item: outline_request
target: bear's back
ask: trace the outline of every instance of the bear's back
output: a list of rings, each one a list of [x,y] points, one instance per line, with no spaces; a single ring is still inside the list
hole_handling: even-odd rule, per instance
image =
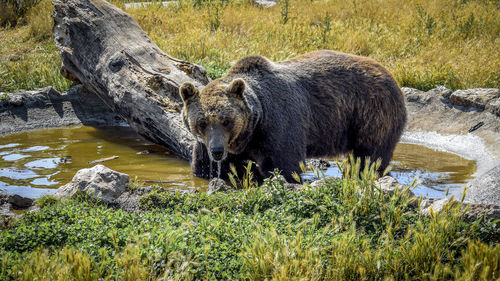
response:
[[[272,72],[272,62],[266,58],[262,56],[250,56],[242,59],[235,63],[231,68],[228,73],[228,75],[232,75],[243,74],[247,75],[256,72]]]

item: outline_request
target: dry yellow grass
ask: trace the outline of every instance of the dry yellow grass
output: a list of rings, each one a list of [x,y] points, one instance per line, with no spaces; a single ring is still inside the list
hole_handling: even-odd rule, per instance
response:
[[[249,55],[264,55],[275,61],[283,60],[312,50],[329,49],[371,57],[380,62],[390,70],[401,85],[427,89],[443,84],[452,88],[489,87],[499,87],[500,81],[500,5],[495,1],[439,1],[425,0],[421,2],[389,0],[385,1],[367,0],[342,1],[334,0],[319,1],[287,0],[271,9],[263,9],[244,1],[236,1],[226,4],[205,1],[203,6],[193,7],[190,1],[182,1],[178,7],[163,7],[159,6],[127,10],[161,48],[171,55],[205,65],[217,75],[219,69],[226,70],[235,61]],[[283,3],[289,2],[287,21],[284,25]]]
[[[282,0],[280,4],[270,9],[262,9],[247,0],[237,0],[226,2],[194,0],[180,0],[179,4],[166,7],[155,5],[144,8],[127,10],[162,50],[173,56],[204,65],[212,78],[220,77],[230,67],[231,63],[249,55],[263,55],[275,61],[283,60],[312,50],[329,49],[371,57],[386,66],[394,75],[400,86],[408,86],[426,90],[441,84],[453,89],[479,87],[500,87],[500,5],[498,1],[423,0],[418,2],[407,0],[354,0],[350,1],[330,0]],[[59,62],[51,38],[47,38],[51,28],[48,18],[51,11],[50,0],[43,0],[34,13],[28,15],[27,25],[13,29],[6,28],[0,29],[0,39],[4,43],[0,49],[0,91],[58,83],[60,88],[68,87],[69,83],[63,81],[56,69]],[[13,66],[11,60],[16,49],[27,50]],[[123,1],[111,1],[123,9]],[[39,52],[40,47],[48,52]]]
[[[4,91],[8,92],[20,89],[33,89],[50,85],[60,90],[64,90],[70,87],[72,82],[63,78],[59,72],[61,60],[53,42],[51,29],[53,24],[52,20],[50,16],[53,10],[51,2],[47,0],[43,0],[28,11],[15,28],[6,27],[0,28],[0,92]]]

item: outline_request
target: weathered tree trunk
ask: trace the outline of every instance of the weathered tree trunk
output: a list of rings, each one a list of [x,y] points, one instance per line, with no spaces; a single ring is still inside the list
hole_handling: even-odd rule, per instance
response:
[[[204,69],[199,66],[173,58],[161,51],[148,37],[131,16],[103,0],[53,0],[55,8],[53,15],[55,23],[53,30],[56,45],[63,61],[62,72],[67,78],[80,81],[85,87],[96,94],[118,115],[128,122],[139,134],[156,143],[164,146],[186,159],[190,160],[193,140],[192,136],[185,127],[179,114],[182,102],[178,94],[178,88],[184,81],[190,81],[199,86],[207,84],[209,80]]]

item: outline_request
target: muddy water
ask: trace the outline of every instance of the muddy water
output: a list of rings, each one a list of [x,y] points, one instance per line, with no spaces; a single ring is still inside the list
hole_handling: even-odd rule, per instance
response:
[[[132,180],[136,175],[141,180],[167,181],[172,183],[163,183],[162,186],[185,188],[207,185],[207,181],[193,176],[188,163],[165,149],[144,140],[127,127],[108,127],[96,128],[83,126],[66,128],[41,130],[21,133],[0,137],[0,188],[10,193],[17,193],[24,196],[37,197],[46,193],[53,193],[55,188],[70,181],[76,172],[80,169],[95,166],[87,162],[113,156],[119,156],[119,158],[101,163],[111,169],[129,174]]]
[[[465,159],[455,154],[435,150],[419,145],[403,143],[399,143],[396,148],[391,163],[392,168],[390,175],[397,179],[401,184],[410,185],[415,178],[418,184],[412,191],[418,196],[422,195],[431,198],[441,198],[448,197],[452,195],[456,198],[460,198],[465,184],[471,179],[476,170],[476,165],[475,161]],[[341,173],[337,166],[335,161],[330,161],[331,167],[322,173],[326,175],[340,177]],[[314,177],[314,172],[309,172],[304,176],[309,177]]]
[[[90,161],[118,155],[120,158],[102,163],[110,168],[136,177],[140,180],[161,181],[163,186],[187,189],[206,186],[208,181],[194,177],[188,163],[159,146],[150,143],[142,139],[128,127],[105,127],[101,128],[85,127],[73,127],[69,128],[51,129],[20,133],[0,137],[0,189],[29,197],[38,197],[44,194],[53,193],[57,187],[68,182],[79,169],[91,167]],[[413,191],[417,194],[432,197],[445,197],[447,185],[451,191],[457,191],[471,178],[476,169],[475,162],[467,160],[453,154],[435,151],[419,145],[399,144],[394,155],[392,175],[402,183],[409,183],[417,176],[422,183]],[[332,166],[325,173],[329,175],[339,175],[339,170]],[[305,177],[311,176],[310,172]]]

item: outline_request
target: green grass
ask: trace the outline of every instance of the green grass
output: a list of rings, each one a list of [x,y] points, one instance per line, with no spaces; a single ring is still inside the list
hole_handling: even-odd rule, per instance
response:
[[[12,92],[21,89],[34,89],[47,86],[52,86],[60,91],[68,89],[72,85],[71,81],[67,80],[61,76],[60,71],[61,60],[53,42],[51,30],[53,22],[50,16],[52,12],[53,8],[50,1],[42,0],[31,9],[25,8],[24,16],[19,20],[19,24],[14,28],[7,26],[0,29],[0,66],[0,92]]]
[[[452,89],[480,87],[500,87],[500,57],[498,53],[500,36],[500,6],[498,1],[462,1],[448,0],[396,1],[357,0],[349,1],[332,0],[326,1],[286,0],[272,9],[262,9],[245,0],[222,1],[181,0],[177,6],[164,7],[157,5],[128,11],[161,49],[173,56],[205,66],[211,79],[222,76],[235,61],[249,55],[264,55],[275,61],[283,60],[312,50],[329,49],[371,57],[383,64],[391,71],[400,85],[426,90],[442,84]],[[0,91],[12,91],[23,88],[28,89],[51,85],[61,90],[68,88],[71,84],[59,74],[60,60],[51,37],[50,0],[42,0],[34,9],[25,11],[15,28],[3,27],[0,31]],[[114,4],[122,8],[125,1],[114,0]]]
[[[433,213],[430,217],[418,216],[416,204],[403,189],[390,196],[383,193],[374,186],[375,168],[362,172],[362,178],[357,177],[357,171],[344,163],[344,180],[328,179],[324,185],[314,190],[307,187],[299,192],[288,190],[279,178],[269,179],[260,187],[247,189],[232,193],[198,194],[168,193],[159,188],[141,198],[141,212],[131,213],[113,209],[84,195],[65,201],[55,201],[51,198],[43,199],[42,209],[36,213],[25,213],[20,219],[12,221],[0,233],[0,279],[5,280],[260,280],[494,280],[500,278],[500,254],[498,222],[483,220],[472,222],[465,220],[458,204],[448,204],[441,213]]]

